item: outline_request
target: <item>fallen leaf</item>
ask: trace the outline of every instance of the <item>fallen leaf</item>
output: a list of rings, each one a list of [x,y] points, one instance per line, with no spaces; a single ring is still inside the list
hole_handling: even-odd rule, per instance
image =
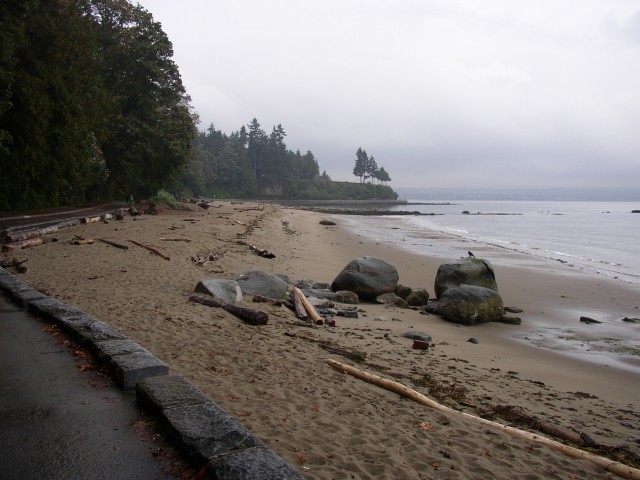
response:
[[[281,419],[282,423],[288,423],[289,421],[290,420],[286,417],[285,417]]]
[[[431,423],[427,422],[421,422],[418,427],[426,431],[428,431],[432,429],[433,427]]]
[[[492,454],[488,451],[484,451],[486,452],[482,452],[481,455],[482,456],[490,458],[492,457]]]
[[[300,462],[301,463],[306,463],[308,460],[306,456],[302,454],[301,455],[300,454],[298,458]]]

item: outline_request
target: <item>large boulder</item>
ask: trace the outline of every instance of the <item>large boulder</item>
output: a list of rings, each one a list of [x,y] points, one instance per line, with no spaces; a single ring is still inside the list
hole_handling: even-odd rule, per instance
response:
[[[456,262],[440,265],[436,275],[435,284],[435,294],[438,299],[449,288],[458,286],[463,284],[483,287],[498,291],[498,289],[493,268],[489,261],[477,258],[466,258]]]
[[[407,303],[411,306],[423,306],[428,304],[429,298],[429,293],[425,289],[419,288],[418,289],[412,290],[409,294],[405,299]]]
[[[362,299],[374,299],[381,294],[394,292],[399,280],[398,272],[394,266],[378,258],[365,256],[365,257],[354,259],[341,271],[331,284],[332,291],[346,290],[354,292]]]
[[[220,301],[227,303],[242,303],[242,293],[240,285],[235,280],[217,279],[202,279],[196,286],[194,291],[197,293],[203,293],[211,296]]]
[[[438,305],[436,313],[442,316],[447,320],[456,323],[468,325],[474,325],[480,323],[495,321],[500,321],[504,315],[504,309],[503,302],[497,291],[489,288],[471,285],[459,285],[461,286],[448,288],[441,296],[438,300]]]
[[[233,278],[240,286],[244,295],[259,295],[275,299],[287,299],[287,294],[288,286],[286,282],[277,276],[258,269],[251,269]]]

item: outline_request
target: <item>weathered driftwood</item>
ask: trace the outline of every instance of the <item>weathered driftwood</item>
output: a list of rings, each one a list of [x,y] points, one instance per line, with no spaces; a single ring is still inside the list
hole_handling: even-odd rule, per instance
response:
[[[190,301],[191,301],[211,307],[221,308],[237,317],[246,323],[253,325],[265,325],[268,321],[268,315],[264,312],[248,308],[230,304],[218,301],[211,298],[206,298],[196,295],[190,295]]]
[[[264,207],[234,207],[234,210],[237,211],[241,212],[248,211],[263,211],[264,209]]]
[[[226,251],[215,254],[210,254],[207,256],[203,256],[195,255],[190,258],[196,265],[203,266],[210,262],[219,260],[219,259],[223,258],[226,253]]]
[[[568,441],[574,444],[584,446],[588,445],[592,446],[596,444],[588,435],[576,433],[542,420],[535,416],[526,413],[517,407],[509,405],[496,405],[491,410],[494,414],[508,417],[509,420],[516,420],[520,423],[527,424],[529,428],[537,430],[557,438]]]
[[[254,246],[243,240],[238,240],[237,243],[239,244],[248,246],[248,247],[260,256],[264,258],[268,258],[271,259],[276,258],[275,254],[272,253],[264,249]]]
[[[184,242],[188,243],[192,241],[191,239],[183,238],[160,238],[161,241],[167,241],[180,242]]]
[[[298,287],[293,287],[292,289],[294,296],[294,300],[299,297],[299,300],[303,306],[309,317],[314,323],[323,322],[322,317],[318,314],[316,310],[306,297]]]
[[[622,478],[634,480],[640,480],[640,470],[592,453],[572,447],[534,433],[521,430],[488,420],[463,412],[452,409],[441,404],[400,383],[371,374],[328,358],[328,364],[333,368],[406,397],[418,403],[447,414],[459,416],[521,438],[550,447],[568,456],[584,459]]]
[[[303,304],[300,296],[294,291],[292,291],[293,303],[295,313],[297,318],[305,321],[309,321],[308,314]]]
[[[16,258],[13,258],[12,263],[14,267],[20,273],[26,273],[28,270],[27,266],[23,264],[29,260],[27,259],[20,261]]]
[[[30,248],[41,245],[45,242],[40,238],[34,238],[32,239],[24,240],[6,244],[2,246],[2,252],[10,252],[16,250]]]
[[[84,239],[86,238],[76,236],[72,239],[71,244],[76,245],[94,244],[94,239]]]
[[[76,219],[62,221],[56,224],[45,227],[28,229],[29,230],[19,229],[14,231],[14,229],[8,229],[2,233],[3,243],[12,243],[39,237],[46,234],[54,233],[65,228],[67,228],[78,225],[80,222]]]
[[[266,303],[279,307],[283,305],[282,301],[260,295],[254,295],[252,301],[256,303]]]
[[[96,216],[92,217],[85,217],[81,219],[81,222],[86,224],[87,223],[93,223],[102,220],[102,217],[100,216]]]
[[[117,242],[101,238],[97,240],[99,240],[100,241],[110,245],[123,250],[128,250],[129,247],[127,245],[121,244]]]
[[[146,249],[167,260],[170,260],[170,257],[161,251],[157,248],[153,246],[144,244],[141,243],[133,240],[128,240],[132,243],[136,245]]]

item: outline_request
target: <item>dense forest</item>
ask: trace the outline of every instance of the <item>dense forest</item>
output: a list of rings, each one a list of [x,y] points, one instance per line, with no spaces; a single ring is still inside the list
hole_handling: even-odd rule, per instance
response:
[[[390,187],[370,183],[352,184],[345,182],[333,182],[325,171],[321,174],[317,159],[311,151],[304,153],[288,149],[285,141],[286,133],[281,124],[274,126],[269,134],[265,132],[255,117],[249,124],[228,135],[211,125],[206,132],[200,132],[194,142],[194,153],[191,161],[172,189],[194,196],[217,197],[242,197],[284,199],[367,199],[374,198],[395,199],[396,195]]]
[[[284,141],[286,133],[280,124],[267,135],[256,119],[228,135],[211,126],[204,133],[197,130],[198,119],[192,108],[173,57],[173,47],[166,34],[147,10],[126,0],[1,0],[0,5],[0,172],[2,180],[0,191],[0,211],[53,207],[97,200],[123,199],[131,193],[137,198],[146,198],[163,188],[177,193],[198,196],[285,198],[395,198],[395,193],[387,186],[373,184],[372,170],[365,170],[358,189],[334,182],[320,168],[312,152],[290,152]]]

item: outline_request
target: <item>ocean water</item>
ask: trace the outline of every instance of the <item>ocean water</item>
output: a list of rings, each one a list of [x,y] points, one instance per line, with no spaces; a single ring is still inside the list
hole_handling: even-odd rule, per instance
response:
[[[409,200],[411,205],[393,207],[389,210],[413,210],[432,215],[395,217],[399,227],[390,231],[378,232],[377,236],[393,237],[396,242],[419,253],[435,253],[452,257],[466,256],[467,250],[483,250],[483,246],[487,247],[487,258],[491,258],[491,252],[497,250],[502,259],[512,253],[514,261],[547,262],[561,262],[593,275],[605,276],[635,285],[640,285],[640,214],[630,212],[640,208],[640,204],[625,202],[579,202],[497,201],[422,202],[418,200]],[[452,237],[453,241],[441,246],[431,240],[435,231]],[[362,227],[369,235],[376,236],[376,223],[366,222]]]
[[[640,208],[640,203],[607,202],[481,201],[440,201],[409,200],[410,205],[394,206],[390,210],[414,210],[429,215],[413,216],[388,216],[383,219],[363,216],[348,216],[341,219],[347,227],[373,241],[391,243],[419,254],[451,259],[466,257],[469,250],[495,264],[529,267],[547,267],[560,263],[595,278],[607,277],[637,290],[640,299],[640,214],[630,212]],[[534,332],[530,330],[518,337],[518,330],[514,330],[515,339],[590,361],[614,365],[640,373],[640,336],[638,325],[621,322],[617,319],[608,320],[597,329],[576,321],[573,316],[562,323],[556,318],[537,321]],[[628,313],[634,317],[635,310]]]

